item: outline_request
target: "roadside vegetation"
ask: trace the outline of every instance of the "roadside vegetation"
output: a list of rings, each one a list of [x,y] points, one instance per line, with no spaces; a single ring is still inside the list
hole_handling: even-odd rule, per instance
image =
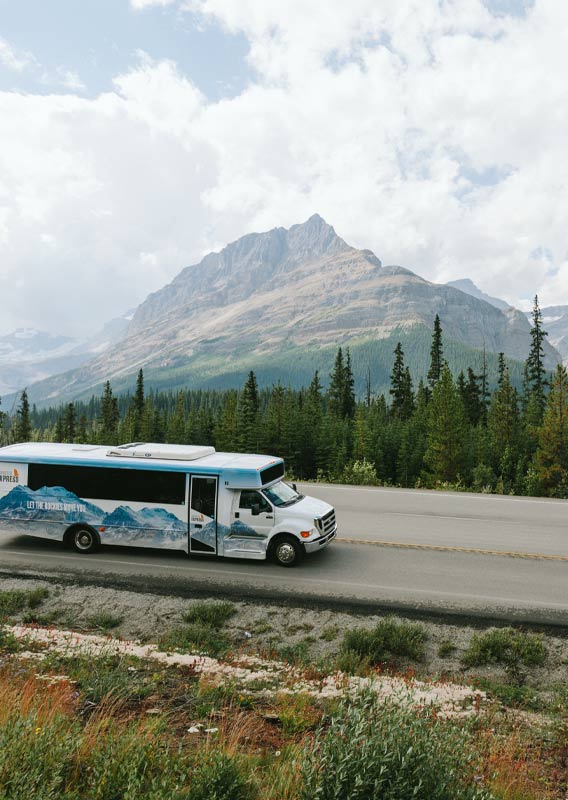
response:
[[[243,684],[237,671],[216,682],[180,661],[178,666],[119,653],[108,637],[108,651],[83,655],[46,648],[28,633],[28,640],[13,636],[8,625],[23,618],[33,606],[48,618],[60,604],[59,617],[70,620],[64,590],[9,589],[0,592],[0,796],[6,800],[112,800],[116,798],[169,800],[450,800],[558,800],[568,792],[568,690],[545,681],[544,671],[558,656],[558,640],[508,627],[472,632],[465,641],[457,628],[438,632],[432,626],[389,616],[367,625],[364,617],[332,624],[330,614],[318,629],[316,618],[278,611],[282,634],[278,656],[289,646],[294,668],[307,684],[323,687],[330,674],[336,674],[332,685],[347,685],[336,671],[342,666],[362,680],[356,693],[343,697],[305,690],[288,691],[281,679],[261,677]],[[259,633],[243,639],[242,607],[238,603],[180,600],[177,614],[168,600],[169,620],[161,635],[172,644],[171,652],[206,653],[207,641],[222,640],[226,666],[238,667],[248,654],[271,655],[258,643],[272,633],[277,620],[269,607],[253,618],[268,621]],[[450,714],[412,694],[416,675],[425,680],[477,683],[489,689],[489,699],[471,707],[457,705]],[[117,593],[111,621],[92,611],[76,621],[78,630],[118,632],[127,620],[132,598],[121,606]],[[371,692],[373,679],[396,677],[398,690],[387,695]],[[453,674],[429,674],[435,658],[452,660]],[[186,630],[205,632],[197,650]],[[509,698],[491,690],[492,685],[509,689]],[[297,659],[297,643],[303,644],[304,659]],[[315,652],[327,647],[325,658]]]
[[[355,398],[355,379],[349,349],[339,348],[329,380],[316,371],[308,388],[294,390],[278,384],[259,390],[253,371],[241,390],[145,391],[143,370],[139,372],[135,393],[115,396],[108,381],[101,397],[42,410],[31,408],[25,390],[14,416],[0,415],[0,443],[34,440],[112,444],[130,441],[158,441],[212,445],[219,451],[273,453],[285,457],[289,477],[364,485],[391,485],[568,498],[568,457],[565,445],[568,434],[568,375],[561,364],[552,376],[545,371],[543,343],[546,337],[536,297],[531,328],[532,343],[522,379],[510,373],[504,354],[484,354],[481,363],[453,375],[445,359],[442,330],[437,316],[434,325],[429,364],[424,353],[424,381],[410,375],[401,342],[395,349],[388,395],[373,393],[373,363],[367,364],[363,397]]]

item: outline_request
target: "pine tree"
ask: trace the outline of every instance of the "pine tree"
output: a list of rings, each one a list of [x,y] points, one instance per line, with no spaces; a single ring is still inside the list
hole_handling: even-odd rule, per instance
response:
[[[468,377],[464,387],[462,398],[467,419],[471,425],[476,426],[484,420],[484,406],[482,398],[482,390],[479,384],[479,377],[476,376],[472,368],[468,367],[467,373]]]
[[[539,480],[544,491],[548,494],[566,497],[568,486],[568,376],[565,366],[558,364],[547,400],[546,410],[542,426],[540,430],[538,450],[536,456],[536,467]]]
[[[22,392],[19,406],[17,410],[16,433],[16,442],[27,442],[31,440],[32,436],[32,430],[30,418],[30,410],[28,397],[26,388]]]
[[[63,415],[59,414],[56,422],[54,434],[54,441],[60,443],[64,442],[65,437],[64,432],[64,428]]]
[[[113,396],[111,384],[107,381],[104,386],[100,409],[100,442],[103,444],[110,444],[114,445],[118,443],[118,426],[120,418],[117,398]]]
[[[391,375],[391,387],[389,391],[392,397],[391,413],[396,418],[402,420],[406,420],[410,418],[414,410],[414,396],[412,380],[409,368],[404,363],[404,354],[401,343],[399,341],[394,352],[395,358]]]
[[[63,420],[63,436],[65,441],[70,443],[74,442],[76,435],[76,415],[74,403],[69,403],[66,408]]]
[[[501,476],[504,484],[509,484],[514,478],[518,453],[519,436],[520,430],[519,425],[518,394],[510,381],[509,372],[506,367],[499,387],[494,393],[488,413],[488,426],[489,438],[492,456],[492,464],[497,473]]]
[[[484,340],[483,348],[482,369],[479,380],[481,411],[480,421],[485,424],[487,416],[487,411],[490,401],[490,396],[488,376],[488,370],[486,349]]]
[[[427,376],[430,387],[433,389],[440,379],[444,361],[443,356],[442,330],[439,315],[436,314],[434,325],[430,355],[430,368]]]
[[[354,389],[354,378],[351,363],[350,349],[347,347],[346,352],[345,370],[344,379],[343,404],[342,412],[344,418],[352,420],[354,418],[356,409],[356,403]]]
[[[448,364],[443,365],[439,380],[433,387],[428,416],[427,448],[424,459],[434,480],[453,482],[462,475],[465,465],[465,456],[467,425],[462,402],[454,382]]]
[[[538,416],[538,422],[542,421],[546,404],[545,391],[547,385],[546,376],[546,371],[544,365],[544,349],[543,344],[545,339],[548,334],[542,327],[542,315],[538,301],[538,296],[535,296],[532,314],[532,320],[533,324],[530,331],[531,339],[531,345],[526,364],[527,366],[527,375],[530,387],[530,392],[534,396],[536,408]]]
[[[138,373],[137,378],[135,393],[132,399],[131,409],[132,411],[132,440],[135,441],[139,440],[141,435],[142,422],[145,406],[144,380],[143,371],[141,368]]]
[[[7,416],[5,412],[3,412],[0,408],[0,445],[1,447],[4,443],[4,429],[5,421]],[[0,399],[0,407],[1,405],[1,397]]]
[[[77,439],[78,443],[87,443],[88,439],[87,426],[87,417],[85,413],[80,415],[78,424],[77,433]]]
[[[499,351],[498,356],[498,386],[502,386],[506,370],[507,370],[504,353]]]
[[[368,366],[365,381],[365,400],[367,408],[370,408],[371,404],[372,395],[371,388],[371,370]]]
[[[257,382],[254,372],[250,371],[239,400],[238,411],[239,449],[244,452],[258,452],[259,448],[260,438],[259,422],[258,418],[259,410],[259,398]]]
[[[344,358],[342,348],[339,347],[336,357],[333,370],[330,376],[330,385],[328,394],[329,400],[329,408],[332,414],[339,419],[353,419],[355,412],[356,404],[354,390],[354,380],[351,365],[350,351],[348,347]]]
[[[184,444],[186,440],[186,419],[185,396],[183,392],[178,392],[174,412],[169,419],[167,429],[167,443]]]
[[[328,392],[329,402],[329,409],[332,414],[337,417],[342,417],[343,413],[343,403],[344,391],[345,371],[342,348],[339,346],[336,356],[333,369],[330,375],[330,383]]]

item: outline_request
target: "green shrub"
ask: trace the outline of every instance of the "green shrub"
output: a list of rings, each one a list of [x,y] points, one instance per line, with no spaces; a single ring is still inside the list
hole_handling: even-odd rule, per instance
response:
[[[252,789],[239,768],[237,761],[220,751],[214,751],[205,755],[204,760],[191,777],[188,793],[184,795],[184,800],[252,800],[253,796]]]
[[[199,623],[195,623],[178,628],[172,629],[161,638],[159,643],[164,649],[197,654],[204,653],[213,657],[222,657],[230,649],[230,642],[227,636],[215,628]]]
[[[474,635],[463,657],[463,664],[467,667],[494,664],[502,665],[513,680],[520,684],[524,678],[524,668],[543,665],[547,658],[547,649],[541,637],[537,635],[522,632],[509,627],[491,629],[479,635]]]
[[[93,628],[105,631],[107,631],[117,627],[122,623],[123,617],[119,616],[115,616],[109,613],[103,612],[90,617],[87,620],[88,625]]]
[[[445,638],[444,640],[440,642],[438,649],[438,656],[441,658],[445,658],[451,656],[455,652],[457,648],[454,642]]]
[[[47,589],[42,587],[31,590],[12,590],[0,591],[0,620],[18,612],[27,607],[33,609],[40,605],[43,600],[47,597],[49,593]]]
[[[318,730],[314,745],[304,752],[302,800],[424,800],[490,800],[491,794],[475,782],[474,777],[481,762],[465,725],[435,720],[428,711],[416,712],[410,703],[401,705],[390,702],[378,701],[376,697],[365,695],[343,703],[338,712]]]
[[[364,459],[362,460],[357,460],[346,466],[340,480],[345,484],[376,486],[379,482],[375,468],[373,464]]]
[[[343,652],[353,652],[373,665],[389,661],[395,658],[406,657],[416,660],[421,660],[424,655],[424,646],[426,639],[426,632],[423,626],[416,623],[398,622],[390,617],[379,622],[373,630],[355,629],[345,633],[342,645]]]
[[[229,602],[222,602],[210,603],[200,602],[193,605],[183,616],[184,622],[219,629],[237,612],[233,604]]]

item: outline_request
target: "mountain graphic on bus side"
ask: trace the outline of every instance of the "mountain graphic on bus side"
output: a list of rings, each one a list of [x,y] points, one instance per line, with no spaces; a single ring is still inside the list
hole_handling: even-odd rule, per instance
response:
[[[120,528],[122,534],[127,528],[136,531],[143,529],[151,529],[171,533],[176,532],[187,533],[187,524],[173,514],[162,508],[146,508],[136,511],[124,504],[108,512],[61,487],[43,487],[35,491],[23,486],[17,486],[7,495],[0,499],[0,518],[25,521],[54,521],[66,523],[83,522],[107,528]]]

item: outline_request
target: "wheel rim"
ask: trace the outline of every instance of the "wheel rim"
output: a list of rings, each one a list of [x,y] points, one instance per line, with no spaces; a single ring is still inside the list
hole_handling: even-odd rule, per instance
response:
[[[284,564],[288,564],[293,562],[295,560],[296,554],[294,546],[290,542],[285,542],[278,546],[277,551],[277,557],[280,562]]]
[[[75,537],[75,541],[76,547],[80,550],[87,550],[91,548],[93,543],[93,539],[92,535],[89,531],[85,530],[81,530],[76,533]]]

